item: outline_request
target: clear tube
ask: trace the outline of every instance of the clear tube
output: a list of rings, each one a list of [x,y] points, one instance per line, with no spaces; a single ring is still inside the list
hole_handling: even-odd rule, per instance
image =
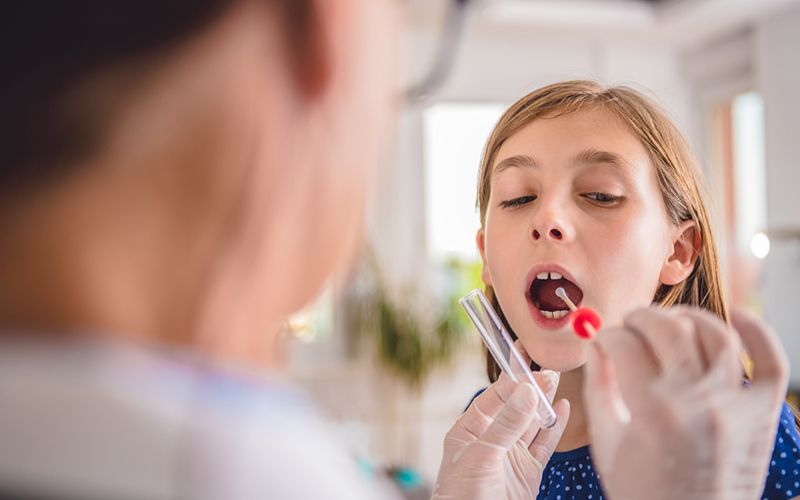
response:
[[[537,412],[540,427],[552,427],[557,422],[556,414],[552,406],[543,392],[536,382],[530,370],[495,311],[481,289],[476,289],[459,300],[481,336],[489,351],[507,376],[516,383],[527,381],[535,388],[539,396],[539,401]]]

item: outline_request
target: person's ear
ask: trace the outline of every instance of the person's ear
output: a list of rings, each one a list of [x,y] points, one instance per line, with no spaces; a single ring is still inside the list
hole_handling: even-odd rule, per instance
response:
[[[329,85],[332,77],[335,40],[338,29],[342,29],[341,15],[330,11],[339,3],[320,0],[309,0],[299,1],[293,0],[279,3],[284,11],[284,39],[286,43],[286,50],[298,89],[306,100],[314,100],[322,95]]]
[[[482,280],[486,286],[492,286],[485,250],[485,232],[483,228],[480,228],[476,235],[476,241],[477,245],[482,261],[483,265],[481,275]]]
[[[671,252],[667,258],[662,268],[659,279],[662,284],[667,285],[675,285],[686,279],[694,269],[701,247],[702,242],[700,233],[694,220],[687,220],[679,225],[676,231],[676,235],[673,239]]]

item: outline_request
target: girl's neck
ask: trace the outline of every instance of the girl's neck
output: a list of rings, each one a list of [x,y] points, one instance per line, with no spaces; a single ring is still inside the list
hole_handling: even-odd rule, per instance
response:
[[[562,373],[559,385],[554,400],[567,399],[570,403],[570,417],[564,432],[555,450],[557,452],[570,451],[590,444],[588,426],[583,399],[583,367],[574,370]]]

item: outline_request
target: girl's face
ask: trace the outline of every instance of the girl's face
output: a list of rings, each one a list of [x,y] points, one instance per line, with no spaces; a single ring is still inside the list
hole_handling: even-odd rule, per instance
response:
[[[484,264],[483,281],[493,287],[506,318],[534,361],[545,368],[566,372],[584,364],[583,343],[571,330],[569,308],[554,293],[560,285],[578,306],[589,306],[598,312],[606,326],[621,324],[624,313],[633,307],[650,305],[660,282],[671,283],[676,244],[683,229],[668,220],[655,170],[645,149],[616,115],[599,107],[566,114],[555,118],[535,119],[502,143],[492,169],[491,190],[484,228],[479,231],[477,241]]]

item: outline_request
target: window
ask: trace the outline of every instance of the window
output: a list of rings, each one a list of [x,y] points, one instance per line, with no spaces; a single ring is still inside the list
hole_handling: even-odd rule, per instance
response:
[[[764,107],[763,100],[758,92],[747,92],[734,98],[731,105],[732,117],[733,160],[735,211],[735,233],[737,251],[741,256],[751,253],[760,258],[767,256],[761,252],[756,252],[753,243],[759,241],[758,234],[767,230],[766,178],[764,140]]]
[[[451,102],[437,104],[424,111],[425,170],[426,234],[428,251],[433,260],[438,262],[450,258],[472,261],[479,259],[475,241],[475,235],[480,226],[479,216],[475,208],[477,177],[483,148],[494,125],[500,117],[506,106],[498,103],[461,103]]]
[[[764,139],[764,107],[762,97],[756,92],[746,92],[738,95],[715,109],[714,118],[717,156],[719,160],[715,169],[717,182],[721,188],[721,202],[718,207],[722,211],[724,232],[721,244],[725,249],[724,265],[729,281],[728,291],[732,304],[748,307],[756,312],[761,312],[763,301],[761,286],[761,261],[769,252],[769,241],[764,232],[767,228],[765,148]]]

